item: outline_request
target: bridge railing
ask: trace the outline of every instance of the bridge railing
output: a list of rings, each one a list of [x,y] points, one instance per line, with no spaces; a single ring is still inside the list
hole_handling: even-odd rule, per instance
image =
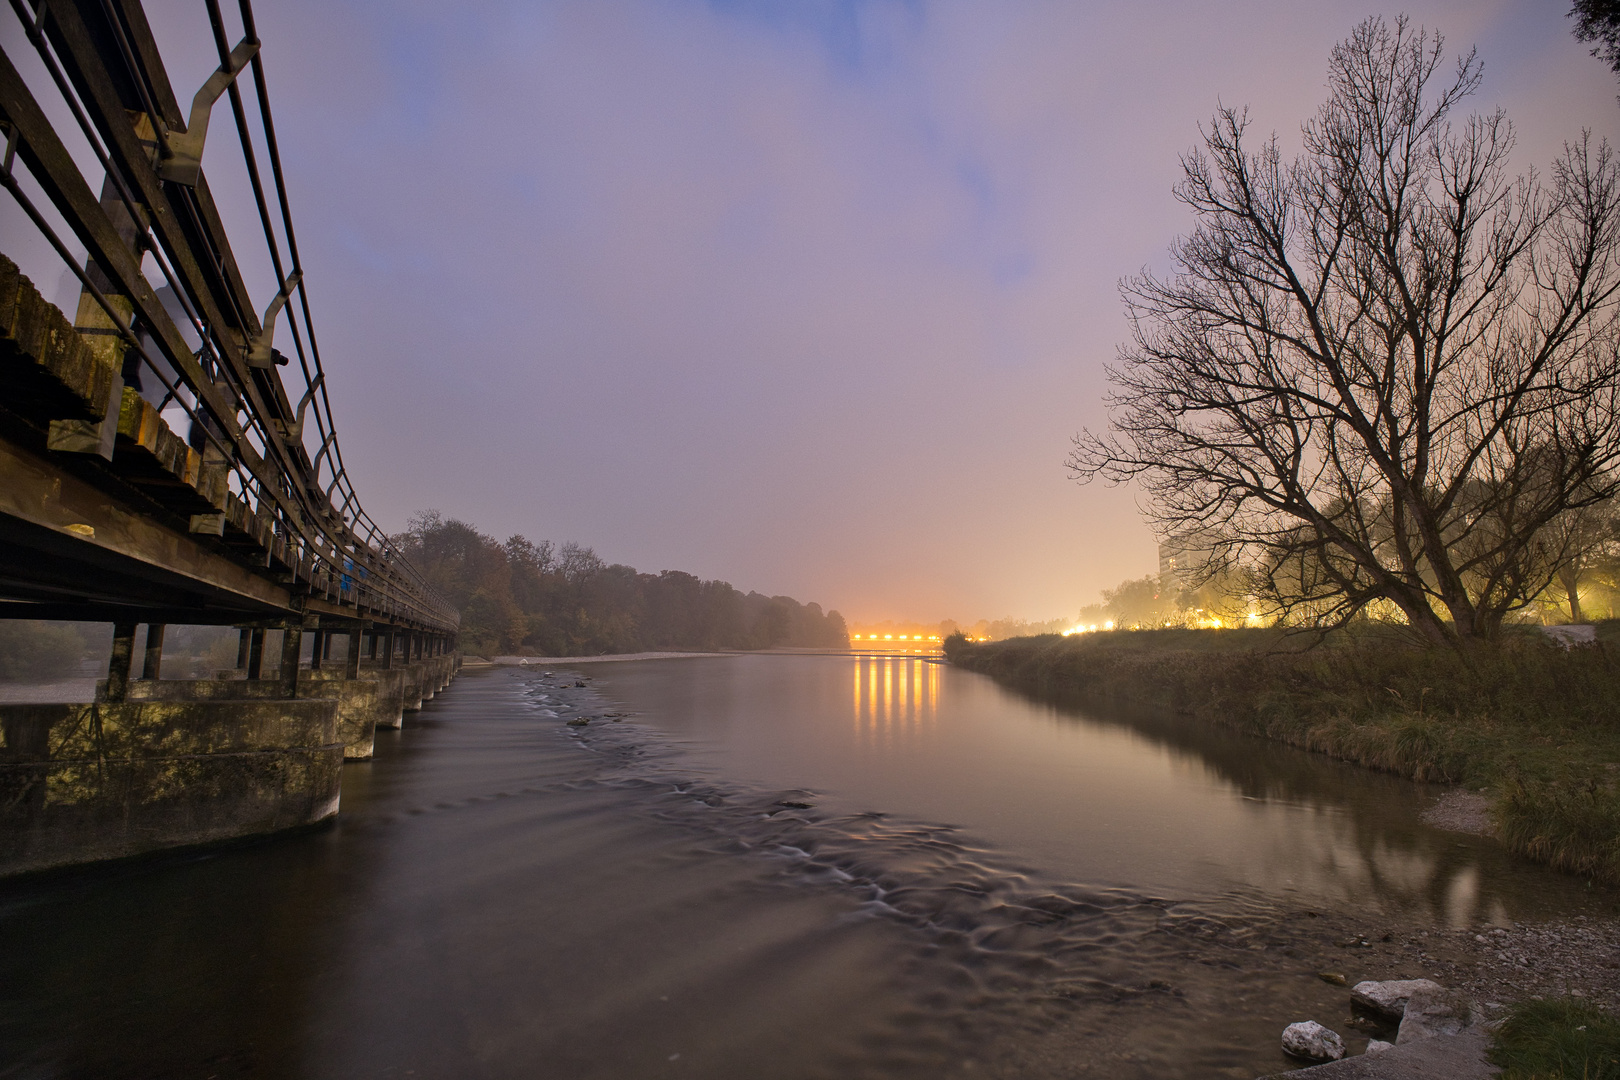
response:
[[[77,311],[67,313],[101,365],[115,369],[99,428],[90,420],[51,423],[52,449],[112,455],[113,442],[143,450],[169,473],[156,481],[166,498],[178,475],[196,496],[177,503],[190,531],[214,536],[244,559],[338,603],[448,631],[460,621],[452,605],[428,584],[359,503],[338,442],[270,106],[265,63],[249,0],[239,0],[233,28],[216,0],[204,3],[220,65],[182,113],[139,0],[8,0],[31,54],[14,59],[0,48],[0,128],[6,139],[0,180],[57,259],[75,274],[81,289]],[[202,164],[229,154],[231,126],[263,235],[251,254],[277,287],[270,297],[252,295]],[[277,327],[285,327],[290,356],[275,346]],[[101,179],[98,196],[84,174]],[[218,115],[229,101],[230,125]]]

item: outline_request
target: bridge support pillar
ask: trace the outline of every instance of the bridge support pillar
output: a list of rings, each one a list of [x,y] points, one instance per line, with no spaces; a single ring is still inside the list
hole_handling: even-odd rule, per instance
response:
[[[148,624],[147,628],[142,675],[143,679],[160,679],[164,637],[166,626],[161,624]]]
[[[380,666],[366,666],[360,672],[360,678],[376,683],[378,702],[377,726],[395,729],[402,728],[405,705],[406,670],[402,668],[391,668]]]
[[[254,628],[249,631],[249,649],[246,676],[247,680],[257,680],[262,678],[264,632],[263,628]]]
[[[290,698],[297,696],[303,630],[301,626],[294,625],[284,628],[283,635],[282,660],[280,671],[280,679],[285,695]]]
[[[337,737],[337,700],[100,701],[86,704],[0,705],[0,877],[282,831],[319,822],[337,812],[344,747]],[[138,682],[135,687],[190,684]]]
[[[124,700],[130,678],[134,647],[134,639],[136,627],[135,623],[115,623],[106,687],[106,700],[110,702],[120,702]]]
[[[424,699],[424,681],[425,673],[423,665],[419,662],[409,662],[401,670],[404,677],[404,711],[409,712],[421,711]]]
[[[342,744],[344,760],[363,760],[371,758],[374,752],[374,731],[377,726],[397,726],[398,708],[397,689],[392,699],[387,696],[386,687],[373,679],[348,679],[335,672],[324,670],[317,672],[304,672],[298,686],[298,700],[331,700],[337,703],[335,740]],[[193,702],[265,701],[281,698],[285,692],[281,680],[202,679],[198,680],[141,680],[132,682],[128,692],[130,701]]]

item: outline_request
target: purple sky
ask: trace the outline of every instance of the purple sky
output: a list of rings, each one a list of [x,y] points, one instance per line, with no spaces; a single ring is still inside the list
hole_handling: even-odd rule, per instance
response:
[[[1305,0],[1228,3],[578,2],[260,0],[256,10],[315,316],[349,468],[368,511],[390,529],[429,506],[495,534],[579,541],[643,570],[679,569],[838,608],[853,619],[1071,615],[1106,586],[1156,570],[1155,546],[1129,490],[1071,484],[1062,465],[1073,432],[1102,422],[1103,367],[1127,333],[1115,283],[1144,266],[1164,267],[1167,245],[1190,221],[1170,194],[1181,155],[1219,102],[1251,105],[1257,131],[1293,136],[1322,99],[1328,51],[1363,16],[1400,9]],[[1519,165],[1543,168],[1581,127],[1620,142],[1615,79],[1571,37],[1564,2],[1408,3],[1412,20],[1443,31],[1453,50],[1478,46],[1487,76],[1476,110],[1505,106],[1519,130]],[[201,1],[147,3],[183,102],[215,64]],[[218,189],[241,172],[218,147],[203,160]]]

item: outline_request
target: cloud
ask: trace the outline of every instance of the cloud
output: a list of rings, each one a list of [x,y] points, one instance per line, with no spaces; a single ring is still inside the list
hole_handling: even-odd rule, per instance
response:
[[[1184,153],[1218,102],[1251,104],[1257,127],[1290,140],[1322,96],[1327,52],[1371,6],[1255,0],[1239,5],[932,2],[476,2],[457,4],[290,0],[258,12],[301,240],[347,461],[372,515],[394,525],[430,504],[497,533],[579,540],[648,571],[675,567],[871,617],[1045,616],[1075,610],[1104,587],[1155,569],[1153,544],[1127,492],[1070,485],[1061,465],[1071,433],[1104,422],[1102,368],[1126,334],[1115,282],[1145,265],[1164,268],[1168,244],[1189,222],[1169,193]],[[1571,37],[1560,12],[1499,3],[1413,4],[1414,18],[1481,47],[1489,75],[1480,106],[1505,105],[1521,124],[1520,157],[1542,163],[1583,126],[1615,136],[1614,83]],[[179,87],[207,77],[211,46],[192,6],[152,8]],[[257,228],[249,201],[226,192],[227,210],[249,235]],[[246,185],[214,147],[205,165],[240,192]]]

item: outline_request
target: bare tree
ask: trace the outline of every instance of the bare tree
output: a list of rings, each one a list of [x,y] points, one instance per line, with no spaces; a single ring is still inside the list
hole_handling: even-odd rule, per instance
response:
[[[1339,625],[1372,605],[1393,605],[1426,640],[1451,644],[1495,635],[1503,618],[1545,589],[1561,558],[1552,522],[1615,493],[1620,452],[1620,352],[1616,316],[1620,271],[1620,185],[1610,149],[1582,135],[1553,166],[1550,181],[1507,175],[1513,132],[1504,114],[1453,116],[1479,83],[1481,66],[1472,52],[1446,72],[1440,36],[1371,18],[1331,53],[1329,99],[1303,129],[1302,154],[1285,163],[1275,137],[1250,152],[1247,112],[1223,108],[1184,165],[1176,196],[1196,214],[1197,226],[1171,249],[1178,270],[1168,278],[1146,273],[1121,284],[1134,336],[1111,371],[1110,433],[1077,435],[1069,462],[1077,479],[1137,480],[1162,534],[1206,531],[1223,561],[1242,558],[1279,608],[1302,605],[1318,625]]]
[[[1566,554],[1557,566],[1546,600],[1561,596],[1571,623],[1586,622],[1587,613],[1583,606],[1583,593],[1611,562],[1616,535],[1615,508],[1612,501],[1567,513],[1554,522],[1549,529],[1554,546]]]

